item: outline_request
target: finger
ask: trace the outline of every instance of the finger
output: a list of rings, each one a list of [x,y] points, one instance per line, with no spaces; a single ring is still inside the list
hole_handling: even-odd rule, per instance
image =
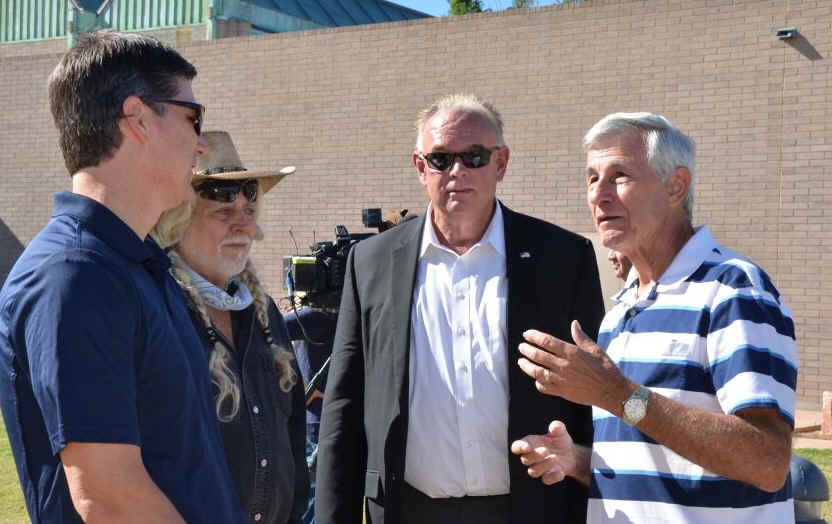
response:
[[[528,330],[523,333],[524,339],[533,345],[538,346],[550,352],[558,350],[565,342],[546,333],[536,330]]]
[[[510,448],[512,452],[519,455],[535,452],[536,449],[544,448],[547,440],[546,435],[527,435],[522,438],[517,440],[512,443]]]
[[[522,455],[530,453],[533,451],[534,447],[532,440],[538,437],[537,435],[528,435],[520,439],[517,440],[511,443],[510,449],[512,453],[518,455]]]
[[[558,468],[550,471],[544,474],[541,478],[542,482],[547,485],[555,484],[562,481],[566,477],[565,473],[562,469]]]
[[[527,467],[527,473],[534,478],[539,478],[558,470],[562,470],[555,456],[551,455],[544,460]]]
[[[531,467],[538,467],[541,471],[541,475],[545,468],[538,465],[543,463],[552,456],[549,452],[547,448],[537,448],[531,452],[520,456],[520,460],[523,465]]]
[[[519,352],[529,359],[531,361],[541,366],[551,369],[557,365],[565,362],[561,357],[532,345],[525,343],[521,343],[518,347]]]
[[[544,386],[549,385],[559,380],[556,374],[551,372],[545,368],[534,363],[524,358],[520,358],[518,361],[518,365],[524,373],[533,379],[540,385]]]

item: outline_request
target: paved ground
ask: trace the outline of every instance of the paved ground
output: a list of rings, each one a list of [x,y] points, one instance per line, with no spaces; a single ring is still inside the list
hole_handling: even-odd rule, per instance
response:
[[[819,411],[803,410],[796,410],[795,417],[795,426],[796,430],[803,428],[808,428],[821,425],[821,414]],[[809,448],[832,449],[832,439],[830,440],[806,437],[801,433],[795,433],[793,439],[793,448]]]

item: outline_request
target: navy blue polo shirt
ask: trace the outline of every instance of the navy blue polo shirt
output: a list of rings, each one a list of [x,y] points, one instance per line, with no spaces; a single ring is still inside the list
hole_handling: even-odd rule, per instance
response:
[[[66,192],[55,195],[55,209],[51,221],[30,243],[12,269],[0,293],[0,402],[29,513],[33,522],[82,522],[72,504],[58,452],[71,442],[130,444],[140,446],[144,465],[152,479],[188,522],[244,522],[230,479],[212,401],[210,377],[201,342],[193,328],[179,288],[168,274],[169,260],[152,240],[141,241],[125,223],[101,204],[82,196]]]

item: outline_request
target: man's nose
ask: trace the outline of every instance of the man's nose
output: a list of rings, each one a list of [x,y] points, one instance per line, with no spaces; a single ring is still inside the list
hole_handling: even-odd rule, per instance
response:
[[[592,205],[597,205],[603,202],[609,202],[611,199],[611,193],[613,189],[613,185],[600,180],[589,185],[587,189],[587,196],[588,202]]]
[[[202,135],[199,135],[195,151],[196,156],[201,156],[205,154],[208,150],[208,146],[204,139]]]
[[[453,164],[448,168],[449,175],[456,177],[468,172],[470,170],[464,164],[461,157],[457,156],[453,158]]]

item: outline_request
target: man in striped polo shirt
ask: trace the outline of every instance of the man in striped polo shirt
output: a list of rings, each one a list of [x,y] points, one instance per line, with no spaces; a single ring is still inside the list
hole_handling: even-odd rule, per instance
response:
[[[588,204],[603,244],[628,256],[638,273],[614,298],[616,304],[604,318],[596,346],[573,321],[573,345],[537,331],[526,331],[519,366],[536,381],[539,391],[593,407],[594,443],[591,449],[573,444],[565,425],[554,420],[547,434],[530,436],[513,443],[512,449],[529,468],[529,474],[551,485],[569,475],[591,485],[587,522],[654,523],[782,523],[795,521],[788,477],[797,370],[797,351],[791,312],[765,272],[747,259],[719,245],[705,226],[694,228],[691,221],[695,148],[693,141],[661,116],[648,113],[615,113],[596,123],[584,138]]]

